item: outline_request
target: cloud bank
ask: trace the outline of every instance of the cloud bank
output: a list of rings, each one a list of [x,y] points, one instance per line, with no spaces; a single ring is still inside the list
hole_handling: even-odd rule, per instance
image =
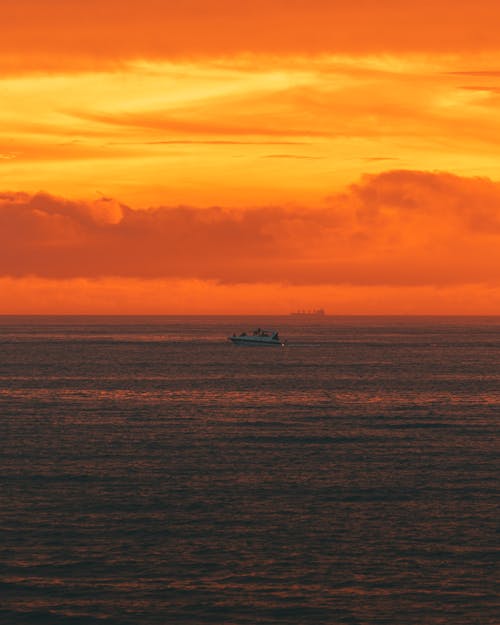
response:
[[[18,278],[32,276],[55,279],[118,277],[140,279],[208,280],[226,284],[259,283],[286,283],[292,285],[425,286],[445,286],[476,283],[499,285],[500,237],[500,184],[483,178],[464,178],[449,174],[414,171],[390,171],[379,175],[366,176],[342,193],[330,197],[323,207],[271,206],[229,209],[179,206],[133,210],[111,199],[104,198],[91,202],[75,202],[46,194],[4,193],[0,195],[0,276]]]

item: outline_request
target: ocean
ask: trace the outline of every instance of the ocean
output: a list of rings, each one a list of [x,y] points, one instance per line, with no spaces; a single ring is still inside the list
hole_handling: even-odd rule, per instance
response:
[[[0,317],[0,621],[1,625],[300,624],[491,625],[500,623],[498,594],[499,514],[500,318],[407,317]],[[285,348],[233,346],[226,336],[259,327],[277,328],[288,343]]]

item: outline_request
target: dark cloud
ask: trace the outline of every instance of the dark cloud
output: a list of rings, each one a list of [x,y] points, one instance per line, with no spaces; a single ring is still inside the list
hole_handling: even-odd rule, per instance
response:
[[[477,282],[499,283],[498,268],[500,257],[500,185],[487,179],[458,177],[450,174],[412,171],[391,171],[379,175],[367,176],[344,192],[331,197],[323,208],[279,207],[275,206],[228,210],[220,208],[166,207],[133,210],[110,199],[102,198],[93,202],[75,202],[45,194],[5,193],[0,195],[0,275],[16,277],[32,275],[49,278],[104,277],[211,279],[221,282],[283,282],[294,284],[444,285]]]

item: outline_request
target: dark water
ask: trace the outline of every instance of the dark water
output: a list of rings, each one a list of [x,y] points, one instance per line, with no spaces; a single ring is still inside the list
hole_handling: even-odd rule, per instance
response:
[[[0,319],[0,507],[0,623],[5,624],[230,624],[419,624],[486,625],[500,622],[496,592],[498,545],[498,420],[500,413],[500,319],[449,319],[331,318],[307,324],[299,319],[163,318],[6,318]],[[291,341],[287,348],[237,347],[223,340],[229,333],[258,325],[276,327]]]

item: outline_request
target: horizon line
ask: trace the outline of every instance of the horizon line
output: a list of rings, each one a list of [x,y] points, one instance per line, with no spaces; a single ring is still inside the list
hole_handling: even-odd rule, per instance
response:
[[[0,313],[0,318],[11,317],[233,317],[237,316],[246,317],[291,317],[297,319],[293,313],[243,313],[238,313]],[[304,315],[305,318],[313,319],[363,317],[461,317],[459,318],[489,317],[493,318],[500,317],[500,312],[496,313],[361,313],[325,314],[320,316],[310,315]]]

